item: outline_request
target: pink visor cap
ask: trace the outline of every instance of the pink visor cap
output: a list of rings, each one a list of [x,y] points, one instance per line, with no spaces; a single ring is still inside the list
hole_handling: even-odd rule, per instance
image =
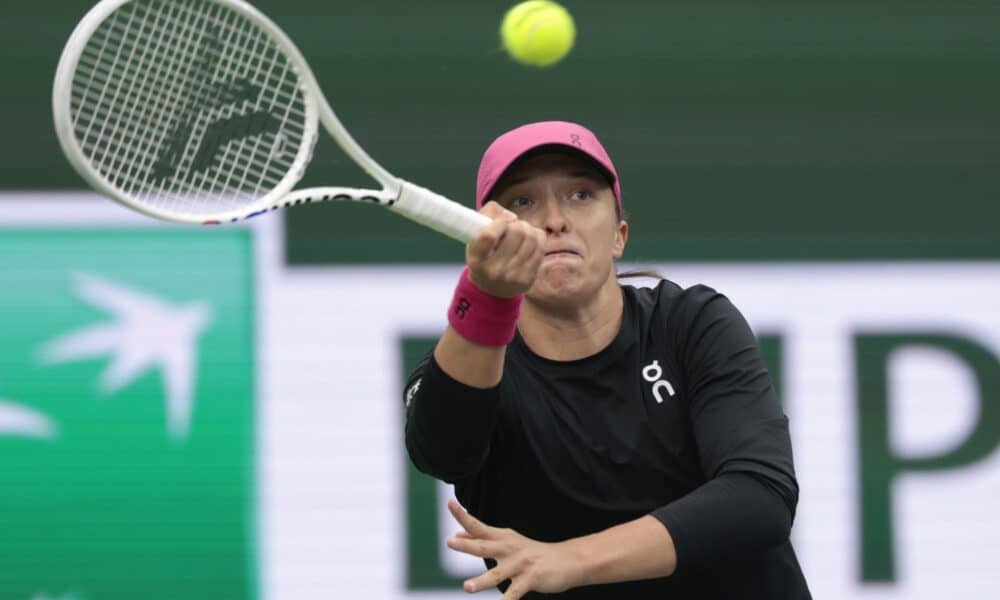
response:
[[[481,208],[499,179],[510,166],[520,157],[529,151],[541,146],[552,145],[560,145],[583,153],[598,163],[612,177],[614,194],[621,209],[622,204],[619,178],[610,157],[593,132],[578,124],[561,121],[548,121],[528,124],[506,132],[493,141],[483,155],[477,175],[476,194],[476,208]]]

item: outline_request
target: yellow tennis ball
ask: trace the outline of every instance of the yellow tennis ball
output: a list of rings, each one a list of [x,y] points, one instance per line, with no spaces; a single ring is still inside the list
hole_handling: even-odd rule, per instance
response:
[[[505,14],[500,31],[503,46],[510,56],[520,63],[540,67],[552,66],[566,56],[572,48],[575,40],[576,30],[572,17],[564,7],[549,0],[529,0],[516,5]]]

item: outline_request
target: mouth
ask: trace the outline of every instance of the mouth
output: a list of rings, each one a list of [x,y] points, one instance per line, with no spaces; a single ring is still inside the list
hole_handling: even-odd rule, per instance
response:
[[[546,258],[551,257],[567,256],[574,257],[580,257],[580,254],[578,252],[571,250],[554,250],[549,252],[546,252],[545,256]]]

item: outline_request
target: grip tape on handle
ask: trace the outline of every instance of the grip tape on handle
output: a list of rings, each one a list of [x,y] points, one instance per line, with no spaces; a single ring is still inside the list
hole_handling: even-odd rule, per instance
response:
[[[399,197],[389,208],[407,218],[444,234],[463,243],[468,243],[478,231],[491,222],[489,218],[474,211],[443,196],[404,180],[399,180],[401,187]]]

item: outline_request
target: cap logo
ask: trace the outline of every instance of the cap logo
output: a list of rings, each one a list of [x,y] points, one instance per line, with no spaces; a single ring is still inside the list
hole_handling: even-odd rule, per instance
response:
[[[571,143],[576,146],[582,148],[583,146],[581,139],[580,141],[580,136],[577,134],[570,134]]]

